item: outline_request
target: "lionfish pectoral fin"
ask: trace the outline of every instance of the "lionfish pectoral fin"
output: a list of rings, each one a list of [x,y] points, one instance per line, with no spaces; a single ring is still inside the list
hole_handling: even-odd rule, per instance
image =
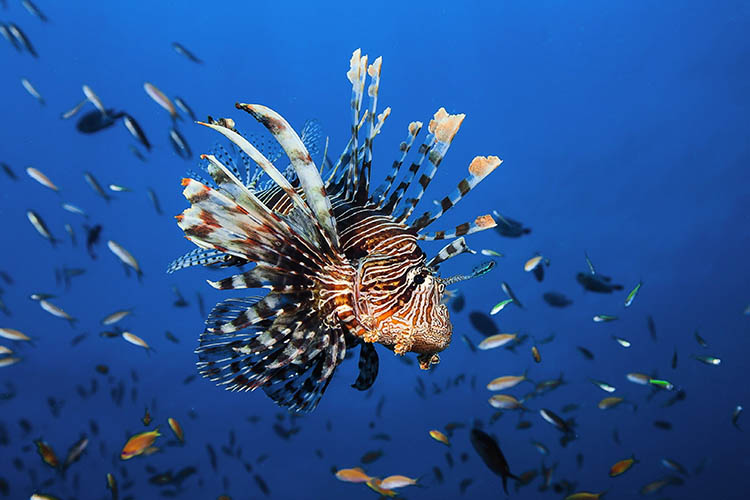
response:
[[[378,354],[374,346],[369,343],[360,343],[360,349],[359,360],[358,364],[359,372],[358,376],[352,387],[360,391],[368,390],[374,383],[377,377],[379,369],[379,359]]]
[[[475,254],[476,252],[470,249],[466,243],[464,237],[460,237],[444,247],[438,252],[438,254],[427,262],[428,267],[435,269],[442,263],[455,256],[465,253],[470,253]]]

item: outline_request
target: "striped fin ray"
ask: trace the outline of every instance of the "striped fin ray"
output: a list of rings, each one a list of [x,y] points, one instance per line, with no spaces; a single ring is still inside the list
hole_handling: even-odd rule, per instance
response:
[[[420,231],[431,224],[440,217],[448,210],[454,206],[485,178],[497,168],[503,162],[496,156],[488,156],[490,157],[477,156],[471,162],[468,169],[470,175],[461,181],[459,183],[455,190],[441,200],[439,206],[431,212],[426,212],[412,223],[409,225],[418,231]]]
[[[462,236],[441,249],[435,257],[428,261],[426,265],[431,268],[436,269],[442,263],[455,256],[465,253],[470,253],[475,254],[476,252],[470,249],[466,243],[464,237]]]
[[[382,57],[377,57],[373,63],[367,67],[367,73],[371,79],[367,92],[369,97],[369,109],[367,114],[368,128],[368,133],[365,139],[364,150],[364,156],[358,181],[359,181],[355,188],[356,192],[355,197],[362,205],[368,196],[372,161],[372,146],[374,138],[377,132],[375,122],[377,110],[377,104],[382,63]],[[383,114],[379,121],[384,121],[387,114]]]
[[[436,140],[434,134],[429,134],[419,148],[418,151],[419,156],[410,166],[405,178],[399,184],[396,189],[391,195],[387,203],[383,208],[386,213],[393,214],[405,193],[411,184],[416,174],[419,170],[424,160],[435,144]]]
[[[353,140],[351,136],[348,142],[338,159],[325,183],[327,189],[337,193],[343,189],[347,179],[348,168],[338,172],[341,166],[349,163],[353,144]],[[357,133],[364,124],[366,118],[365,114],[357,125]]]
[[[444,108],[440,108],[434,115],[428,126],[429,132],[435,136],[436,142],[434,146],[430,151],[428,157],[431,167],[427,174],[423,173],[419,178],[420,190],[416,197],[410,198],[406,201],[406,208],[402,214],[395,219],[399,222],[406,220],[411,214],[421,199],[449,148],[465,117],[465,114],[449,115]]]
[[[364,82],[367,75],[367,55],[361,56],[361,48],[354,51],[350,60],[350,68],[346,75],[352,86],[351,108],[352,116],[351,131],[352,135],[351,140],[351,150],[354,154],[350,154],[347,175],[345,198],[349,200],[354,193],[357,182],[357,177],[359,173],[358,166],[358,156],[359,146],[358,142],[359,122],[359,115],[362,103],[364,88]]]
[[[205,266],[210,266],[217,265],[223,267],[223,266],[236,265],[236,257],[227,254],[212,248],[208,249],[196,248],[171,262],[166,272],[170,274],[178,270],[198,265]],[[244,259],[240,262],[245,263]]]
[[[292,291],[299,291],[306,287],[312,286],[313,282],[306,274],[285,269],[269,266],[261,263],[249,271],[231,276],[218,281],[206,280],[212,287],[222,290],[253,288],[268,288],[277,293],[288,293]]]
[[[328,197],[321,177],[305,146],[294,130],[283,117],[268,107],[241,103],[237,103],[236,107],[249,113],[268,129],[278,142],[289,158],[296,172],[308,204],[327,237],[333,248],[338,248],[338,236],[329,198]]]
[[[416,137],[423,126],[422,122],[417,121],[409,123],[408,130],[408,135],[406,140],[400,144],[400,149],[402,153],[400,158],[394,161],[391,172],[386,178],[383,184],[378,187],[373,194],[372,198],[379,208],[385,200],[402,165],[413,144]]]
[[[417,237],[418,240],[428,241],[450,239],[475,233],[483,230],[492,228],[496,226],[496,223],[490,215],[483,215],[478,217],[472,222],[468,222],[461,224],[455,228],[452,232],[448,233],[444,231],[438,231],[434,233],[420,234]]]

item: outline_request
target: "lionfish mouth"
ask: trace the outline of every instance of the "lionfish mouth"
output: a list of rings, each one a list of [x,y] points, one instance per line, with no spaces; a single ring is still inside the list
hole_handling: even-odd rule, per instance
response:
[[[442,262],[469,251],[463,236],[496,226],[491,215],[480,216],[449,231],[424,232],[502,163],[498,156],[476,156],[468,167],[468,175],[432,209],[410,219],[439,167],[465,116],[439,109],[428,124],[428,133],[399,183],[394,183],[423,123],[411,122],[399,156],[381,186],[370,189],[373,144],[391,110],[377,111],[382,58],[369,64],[358,48],[352,55],[347,76],[352,86],[350,139],[335,164],[327,160],[327,149],[319,156],[321,135],[317,122],[306,123],[300,136],[280,114],[263,105],[236,103],[236,108],[246,112],[266,127],[280,147],[278,156],[267,147],[257,147],[236,129],[233,119],[209,120],[199,123],[218,132],[231,142],[231,152],[219,146],[214,153],[201,156],[209,181],[197,176],[183,180],[184,195],[192,205],[176,218],[186,237],[200,247],[173,262],[168,272],[195,265],[218,267],[253,265],[249,270],[209,284],[218,289],[266,288],[265,296],[232,298],[217,304],[209,315],[197,349],[199,372],[229,390],[263,390],[278,404],[295,411],[314,410],[347,350],[360,346],[359,375],[353,387],[364,391],[374,383],[378,370],[377,342],[399,354],[416,352],[422,369],[440,361],[438,354],[450,344],[452,329],[445,304],[441,304],[445,286],[486,273],[493,265],[484,263],[471,274],[442,279],[435,276]],[[428,260],[417,242],[457,238]],[[282,173],[274,163],[282,157],[281,149],[291,165]],[[368,77],[369,105],[363,110],[363,98]],[[405,197],[414,179],[418,179],[415,194]]]

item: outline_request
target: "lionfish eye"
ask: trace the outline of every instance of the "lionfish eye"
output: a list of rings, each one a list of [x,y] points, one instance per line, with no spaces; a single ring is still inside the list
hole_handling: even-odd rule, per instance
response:
[[[422,274],[418,274],[414,277],[413,281],[415,284],[419,285],[425,282],[425,278]]]

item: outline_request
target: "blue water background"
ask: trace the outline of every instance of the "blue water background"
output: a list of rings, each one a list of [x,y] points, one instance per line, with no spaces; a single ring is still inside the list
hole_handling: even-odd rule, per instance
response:
[[[38,61],[0,40],[0,113],[3,117],[0,156],[20,177],[16,183],[0,173],[1,268],[14,278],[1,297],[13,315],[0,317],[0,326],[18,329],[35,338],[35,346],[16,346],[24,361],[0,370],[0,383],[12,382],[19,395],[0,404],[0,419],[9,431],[10,445],[0,448],[0,475],[11,484],[11,498],[27,498],[33,490],[29,468],[42,480],[58,477],[46,491],[64,498],[107,498],[105,472],[136,483],[120,497],[158,498],[159,487],[147,483],[146,463],[162,470],[194,465],[199,471],[185,482],[179,498],[263,498],[252,476],[260,474],[276,498],[376,498],[365,486],[338,482],[329,469],[356,466],[365,451],[382,448],[385,456],[365,468],[372,474],[421,476],[424,487],[404,490],[404,498],[458,498],[460,480],[472,478],[466,498],[503,498],[500,482],[473,453],[466,429],[456,430],[449,450],[426,434],[450,421],[481,421],[498,439],[514,473],[559,462],[553,480],[568,479],[582,490],[609,491],[607,499],[636,498],[642,485],[669,474],[658,461],[669,456],[693,470],[703,462],[704,471],[662,491],[665,498],[744,498],[748,487],[747,433],[731,427],[732,408],[749,402],[746,372],[750,318],[741,314],[750,301],[750,205],[748,136],[750,57],[748,2],[400,2],[396,3],[130,2],[37,2],[51,20],[43,24],[12,0],[0,20],[19,24],[35,45]],[[532,234],[513,241],[490,231],[469,237],[470,247],[495,249],[505,254],[492,274],[461,286],[468,306],[453,318],[455,340],[433,374],[403,364],[382,348],[380,374],[370,397],[349,387],[356,377],[356,358],[341,366],[316,412],[294,421],[302,431],[285,441],[271,430],[281,411],[263,394],[226,393],[200,378],[184,386],[183,379],[196,371],[194,350],[203,321],[195,301],[200,291],[208,308],[232,294],[213,290],[204,282],[230,273],[192,269],[165,275],[167,263],[192,248],[171,217],[187,207],[179,181],[197,162],[178,159],[168,141],[169,116],[144,94],[142,84],[149,80],[170,96],[181,95],[199,115],[231,116],[243,130],[259,131],[253,119],[234,109],[235,101],[269,104],[297,127],[316,117],[330,136],[331,152],[340,152],[348,139],[350,86],[345,76],[351,51],[357,48],[384,59],[380,103],[394,109],[375,145],[375,177],[386,175],[410,120],[427,121],[440,106],[468,115],[424,201],[425,210],[460,180],[474,155],[498,154],[505,163],[435,227],[445,229],[495,209],[532,227]],[[144,164],[129,153],[130,136],[121,125],[88,137],[58,115],[80,100],[82,83],[92,86],[107,106],[126,110],[138,120],[155,146]],[[483,338],[468,323],[469,311],[487,311],[502,297],[501,280],[509,283],[527,308],[508,307],[495,318],[501,329],[556,339],[541,346],[542,364],[534,364],[527,343],[514,354],[503,349],[473,354],[458,337]],[[525,372],[536,381],[564,375],[566,386],[528,402],[531,430],[515,429],[520,416],[510,411],[491,426],[486,384],[492,377]],[[117,240],[137,257],[145,273],[139,283],[101,243],[92,262],[81,243],[83,219],[60,209],[61,200],[81,206],[103,227],[102,240]],[[144,429],[139,419],[155,399],[154,422],[164,432],[162,453],[121,463],[118,454],[127,436]],[[92,440],[87,454],[62,478],[39,461],[31,441],[43,437],[61,455],[84,431]],[[123,307],[136,312],[121,325],[147,340],[156,351],[149,355],[122,340],[99,338],[101,317]],[[686,401],[662,408],[670,393],[645,401],[649,390],[624,379],[629,372],[657,373],[687,391]],[[558,431],[539,418],[538,408],[560,409],[575,402],[579,439],[562,449]],[[613,295],[584,294],[574,275],[586,269],[585,250],[599,270],[627,288]],[[637,413],[625,407],[602,413],[595,405],[606,394],[586,380],[590,377],[613,383],[618,395],[638,403]],[[56,293],[54,302],[79,319],[74,328],[42,311],[28,296],[37,291]],[[206,152],[219,136],[185,121],[179,127],[195,153]],[[104,184],[115,183],[133,188],[105,204],[82,179],[88,169]],[[122,408],[111,403],[108,380],[93,369],[103,363],[128,387]],[[544,283],[538,284],[521,266],[538,250],[551,260]],[[39,213],[62,244],[53,249],[25,219],[28,208]],[[54,270],[62,265],[87,268],[67,292],[55,284]],[[232,429],[253,472],[220,451]],[[443,275],[469,271],[483,257],[462,255],[443,266]],[[59,195],[40,186],[22,172],[29,165],[44,171],[61,189]],[[633,453],[641,461],[621,478],[608,478],[609,466]],[[563,292],[575,302],[565,310],[551,309],[540,296],[550,290]],[[186,430],[185,446],[171,445],[166,418],[176,417]],[[551,492],[539,493],[539,478],[511,498],[563,498]],[[173,52],[170,43],[180,41],[206,62],[198,66]],[[20,78],[27,77],[47,100],[43,108],[21,87]],[[99,393],[82,400],[74,388],[99,378]],[[432,396],[432,382],[441,385],[463,373],[468,381]],[[624,296],[641,279],[645,284],[631,308],[623,309]],[[711,354],[723,359],[718,368],[697,363],[690,354]],[[165,215],[157,216],[145,192],[150,186],[158,194]],[[49,395],[66,401],[59,419],[46,406]],[[80,244],[72,248],[62,227],[67,221],[75,227]],[[179,287],[191,307],[174,308],[173,284]],[[219,452],[218,473],[209,466],[206,442]],[[595,324],[593,314],[620,315],[618,322]],[[544,441],[552,454],[543,458],[529,442]],[[414,393],[418,378],[428,386],[427,400]],[[647,315],[656,321],[657,342],[649,338]],[[614,343],[611,334],[633,341],[629,350]],[[710,346],[703,350],[692,336],[697,328]],[[672,422],[670,432],[655,428],[654,419]],[[577,350],[580,344],[597,356],[588,362]],[[392,435],[390,443],[370,439],[378,431]],[[90,335],[75,348],[69,341],[83,331]],[[25,435],[17,423],[23,417],[34,425]],[[446,481],[437,484],[430,471],[441,468]],[[91,418],[102,428],[98,437],[88,431]],[[165,340],[165,329],[180,337],[179,345]],[[669,367],[674,348],[679,352],[678,369]],[[16,456],[24,462],[23,472],[11,465]],[[73,475],[80,475],[80,490],[73,491]],[[576,453],[584,454],[583,468],[576,467]],[[520,397],[531,385],[508,391]],[[374,410],[383,397],[382,417]],[[623,444],[612,442],[615,428]],[[424,245],[430,255],[441,247]]]

